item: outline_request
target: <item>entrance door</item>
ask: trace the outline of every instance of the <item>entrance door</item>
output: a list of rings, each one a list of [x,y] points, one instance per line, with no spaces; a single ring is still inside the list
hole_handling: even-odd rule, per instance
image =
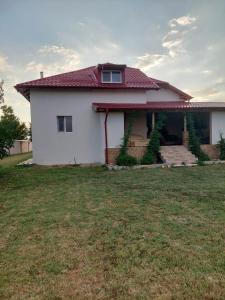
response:
[[[161,145],[182,145],[183,139],[183,131],[184,117],[183,113],[177,112],[167,112],[169,113],[165,113],[166,118],[165,120],[165,124],[161,130],[160,132],[161,134]]]

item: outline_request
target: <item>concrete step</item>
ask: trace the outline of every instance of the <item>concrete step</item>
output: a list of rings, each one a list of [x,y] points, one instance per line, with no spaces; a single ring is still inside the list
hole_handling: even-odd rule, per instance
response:
[[[160,151],[161,157],[163,162],[167,164],[173,164],[177,165],[186,164],[193,164],[197,163],[197,157],[190,152],[187,148],[182,145],[177,145],[179,146],[162,146],[160,147]]]

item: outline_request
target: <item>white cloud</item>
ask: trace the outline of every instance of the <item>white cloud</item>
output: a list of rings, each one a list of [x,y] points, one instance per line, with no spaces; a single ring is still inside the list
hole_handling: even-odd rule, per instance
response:
[[[168,49],[169,53],[169,54],[172,58],[176,56],[178,53],[185,52],[183,45],[183,38],[178,36],[173,35],[173,36],[170,35],[170,31],[163,39],[162,41],[162,45],[163,47]]]
[[[162,64],[165,60],[167,57],[166,55],[154,54],[146,54],[142,56],[140,56],[137,58],[137,62],[135,66],[138,68],[141,68],[143,70],[147,70],[151,68],[152,67],[158,66]]]
[[[78,52],[73,49],[55,45],[45,45],[38,50],[36,57],[36,59],[31,61],[27,63],[26,67],[26,71],[30,71],[38,73],[42,71],[48,75],[56,74],[57,73],[70,71],[76,69],[80,64],[80,56]]]
[[[190,25],[196,21],[197,19],[194,17],[187,16],[183,16],[178,18],[176,18],[178,19],[174,18],[169,21],[169,26],[173,28],[177,26],[178,25],[182,26],[186,26]]]
[[[188,33],[197,28],[197,27],[193,26],[190,28],[186,28],[185,26],[189,25],[198,20],[194,17],[184,16],[179,18],[170,20],[169,22],[170,30],[166,33],[162,39],[162,47],[168,50],[168,54],[154,54],[146,53],[145,55],[137,57],[137,61],[136,66],[144,70],[148,70],[153,67],[160,66],[168,63],[172,59],[173,59],[179,55],[183,54],[187,52],[185,46],[186,40],[185,38]]]
[[[203,70],[201,73],[205,75],[209,75],[212,74],[212,70]]]
[[[11,68],[11,67],[8,61],[8,57],[4,56],[5,55],[0,54],[0,72],[5,72],[10,70]]]

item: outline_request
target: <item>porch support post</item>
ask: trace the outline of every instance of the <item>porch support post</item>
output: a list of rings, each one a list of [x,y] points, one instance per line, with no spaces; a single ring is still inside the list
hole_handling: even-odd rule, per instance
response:
[[[152,112],[152,131],[155,127],[155,112]]]
[[[105,162],[107,166],[109,162],[108,151],[108,137],[107,126],[108,114],[108,110],[106,110],[105,115],[104,125],[105,137]]]

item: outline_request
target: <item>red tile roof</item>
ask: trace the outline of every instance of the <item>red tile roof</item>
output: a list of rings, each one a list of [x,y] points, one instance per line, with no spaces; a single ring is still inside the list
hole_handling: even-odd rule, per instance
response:
[[[168,82],[157,79],[150,77],[150,79],[152,79],[159,87],[163,88],[167,88],[176,93],[180,96],[181,99],[188,100],[192,99],[193,97],[189,95],[172,85]]]
[[[46,77],[40,79],[34,80],[19,84],[15,86],[16,90],[26,97],[29,101],[31,87],[32,88],[87,88],[116,89],[159,89],[159,87],[155,81],[150,78],[140,70],[135,68],[128,67],[125,65],[116,65],[108,63],[103,65],[94,66],[79,70],[62,74]],[[107,64],[110,69],[114,68],[113,67],[125,70],[124,71],[124,83],[102,83],[99,79],[99,69],[107,68]]]
[[[214,110],[225,110],[225,102],[186,102],[178,101],[174,102],[167,101],[163,102],[157,102],[135,103],[93,103],[93,107],[97,112],[108,111],[115,111],[134,110],[138,110],[159,111],[200,111],[209,111],[213,109]]]

